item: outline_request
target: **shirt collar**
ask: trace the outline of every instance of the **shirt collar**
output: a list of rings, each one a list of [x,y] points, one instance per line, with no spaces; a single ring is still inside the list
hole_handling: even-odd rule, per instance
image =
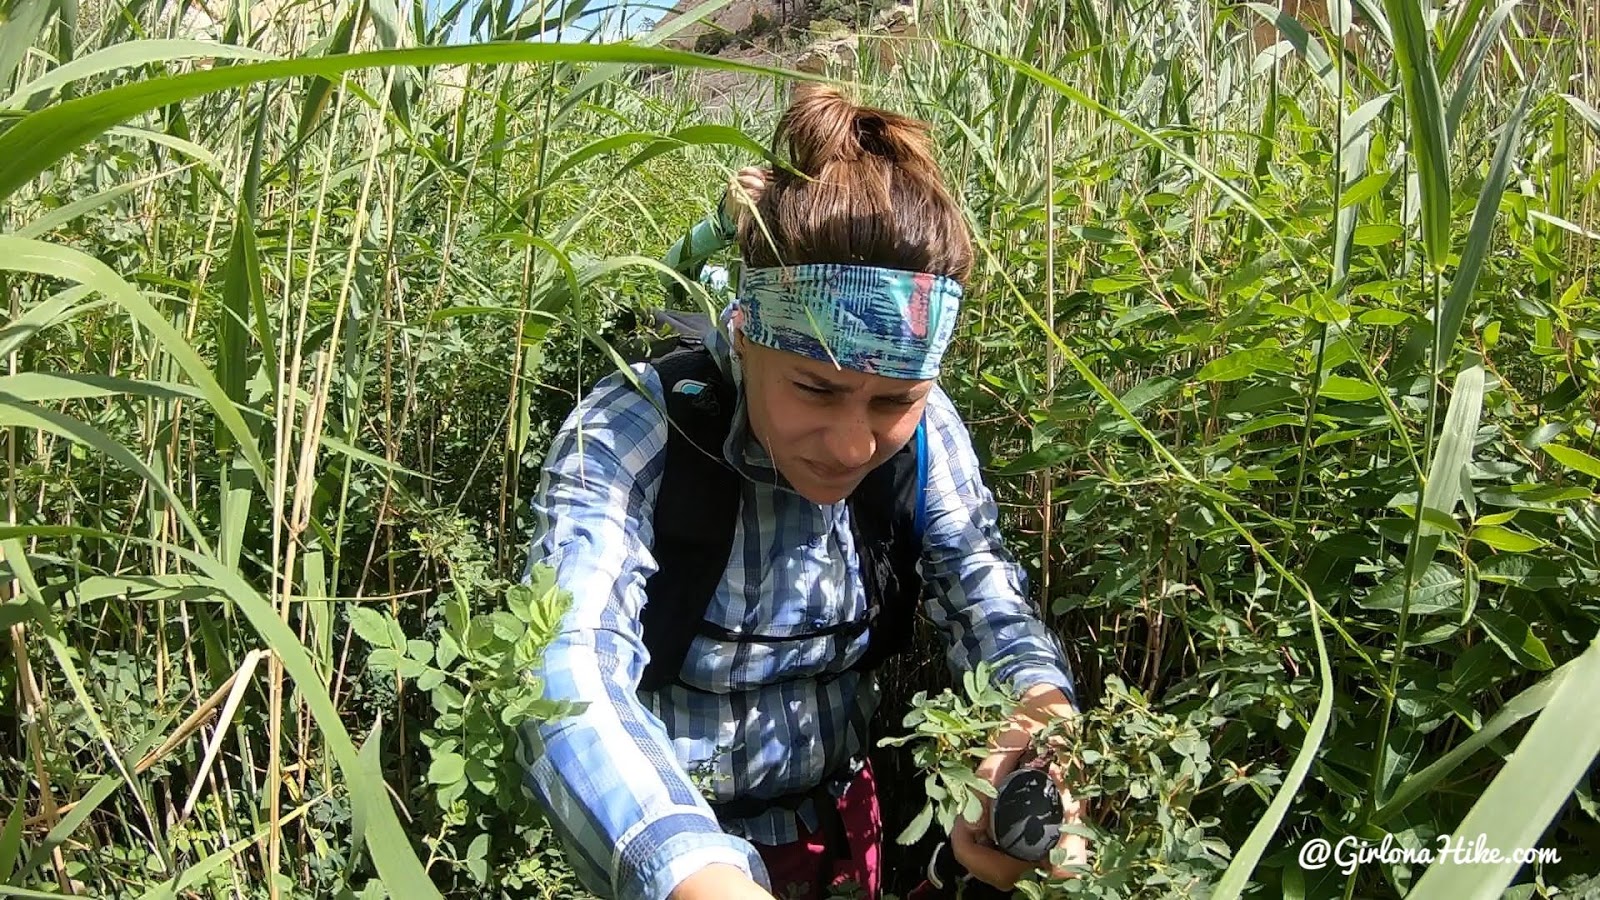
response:
[[[721,371],[734,384],[736,405],[723,451],[725,461],[747,477],[760,482],[770,483],[789,488],[787,481],[775,469],[768,453],[750,431],[747,398],[744,388],[742,367],[738,358],[732,351],[731,335],[731,318],[737,303],[729,303],[718,318],[718,325],[705,338],[705,345]]]

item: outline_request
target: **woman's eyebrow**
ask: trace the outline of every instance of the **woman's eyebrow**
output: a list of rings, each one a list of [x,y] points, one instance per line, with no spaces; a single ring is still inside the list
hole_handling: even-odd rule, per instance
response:
[[[849,393],[853,391],[850,385],[834,382],[807,369],[795,369],[795,377],[801,378],[811,383],[816,387],[840,393]]]

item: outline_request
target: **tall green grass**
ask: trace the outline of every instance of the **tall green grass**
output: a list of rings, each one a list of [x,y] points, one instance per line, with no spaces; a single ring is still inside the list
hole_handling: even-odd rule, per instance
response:
[[[585,4],[550,5],[290,2],[247,20],[231,7],[215,42],[184,33],[180,4],[14,2],[0,29],[1,438],[6,449],[3,619],[12,640],[0,684],[18,700],[1,772],[0,893],[357,895],[374,875],[395,895],[572,893],[499,745],[454,745],[428,669],[466,680],[444,657],[457,614],[520,609],[504,585],[520,575],[526,500],[549,434],[584,387],[615,364],[605,346],[619,311],[658,300],[656,257],[716,199],[726,169],[760,156],[775,108],[707,108],[665,69],[736,71],[757,97],[799,75],[656,47],[719,0],[650,37],[620,45],[518,41],[573,27]],[[917,38],[863,37],[860,69],[828,73],[935,123],[950,176],[966,201],[982,261],[947,388],[965,410],[1046,618],[1064,634],[1090,702],[1103,675],[1117,674],[1174,708],[1214,710],[1213,753],[1263,774],[1211,810],[1233,860],[1213,894],[1500,896],[1517,870],[1366,865],[1347,875],[1300,871],[1293,853],[1307,837],[1485,835],[1500,847],[1554,842],[1568,858],[1548,881],[1600,874],[1590,779],[1600,570],[1593,264],[1598,117],[1586,96],[1600,16],[1581,5],[1465,3],[1444,12],[1409,1],[1276,5],[984,2],[925,5]],[[888,722],[916,689],[941,683],[932,651],[888,679]],[[867,48],[894,40],[894,69]],[[445,46],[462,22],[473,45]]]

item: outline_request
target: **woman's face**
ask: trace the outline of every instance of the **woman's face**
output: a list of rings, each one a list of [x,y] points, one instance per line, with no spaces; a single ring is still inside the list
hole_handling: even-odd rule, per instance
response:
[[[934,382],[896,379],[844,369],[794,353],[770,349],[745,340],[741,333],[735,338],[743,360],[744,381],[751,427],[779,471],[798,492],[812,502],[827,505],[847,497],[869,472],[896,453],[912,438]]]

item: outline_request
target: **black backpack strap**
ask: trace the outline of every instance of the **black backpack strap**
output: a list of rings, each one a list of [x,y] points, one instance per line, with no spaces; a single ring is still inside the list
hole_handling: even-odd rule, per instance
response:
[[[675,682],[730,558],[740,503],[740,478],[723,460],[723,447],[736,405],[734,391],[707,350],[698,346],[673,352],[652,363],[660,376],[669,424],[664,470],[655,504],[653,554],[658,567],[645,584],[647,599],[641,615],[642,636],[651,656],[642,675],[640,689],[655,690]]]
[[[867,598],[870,630],[867,649],[853,668],[867,672],[878,667],[889,658],[911,648],[915,615],[924,590],[920,570],[926,450],[921,426],[916,438],[864,479],[849,499],[850,517]]]

